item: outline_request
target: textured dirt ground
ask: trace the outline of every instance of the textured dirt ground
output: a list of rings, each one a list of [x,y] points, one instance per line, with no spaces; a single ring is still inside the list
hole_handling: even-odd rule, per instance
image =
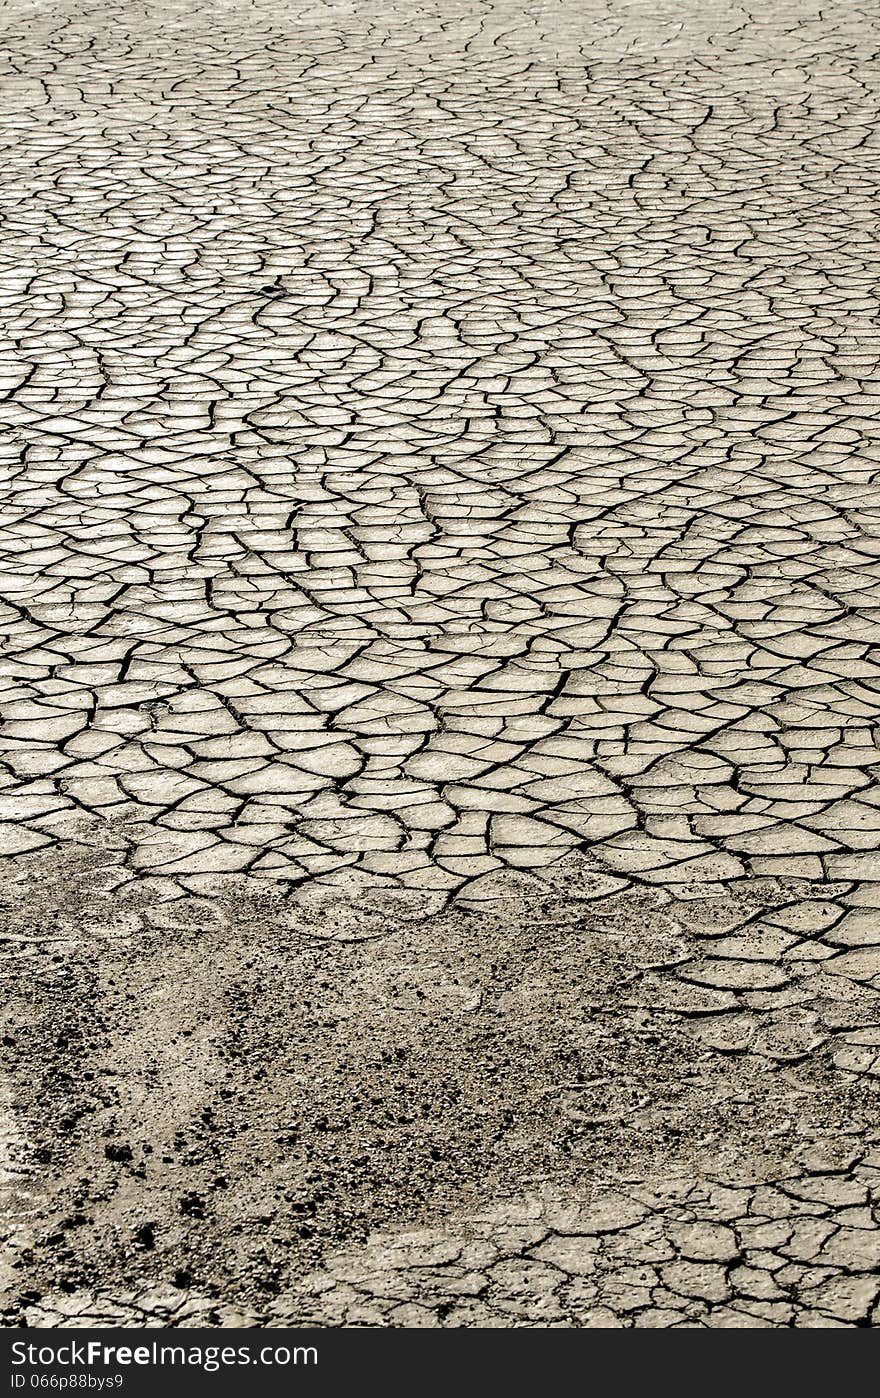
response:
[[[752,881],[716,897],[626,887],[575,853],[544,878],[504,873],[492,899],[431,914],[421,894],[279,896],[232,882],[223,897],[162,902],[101,892],[124,852],[72,850],[23,863],[3,889],[11,967],[4,1058],[19,1065],[17,1122],[29,1145],[17,1148],[8,1204],[16,1225],[7,1297],[9,1321],[200,1323],[455,1325],[606,1324],[816,1325],[869,1323],[880,1276],[880,1236],[872,1206],[880,1180],[877,1098],[861,1070],[876,1034],[878,994],[858,978],[866,953],[847,951],[852,912],[802,881]]]
[[[0,946],[3,952],[3,1312],[6,1324],[872,1326],[880,1293],[880,876],[877,123],[877,15],[867,7],[793,0],[756,9],[692,0],[421,4],[16,4],[5,12],[0,246],[3,686],[0,696]]]

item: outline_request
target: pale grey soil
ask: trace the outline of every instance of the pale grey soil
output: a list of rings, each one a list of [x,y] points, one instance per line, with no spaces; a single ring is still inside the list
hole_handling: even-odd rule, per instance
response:
[[[657,889],[628,889],[572,854],[545,879],[506,873],[485,905],[433,913],[418,893],[283,898],[232,880],[224,896],[163,902],[103,895],[99,886],[122,852],[65,852],[50,863],[36,855],[3,890],[11,967],[5,1059],[18,1066],[18,1122],[30,1145],[16,1148],[10,1208],[17,1225],[7,1304],[11,1322],[234,1323],[238,1317],[270,1324],[615,1324],[806,1325],[868,1322],[878,1283],[880,1236],[870,1204],[880,1181],[877,1097],[859,1069],[876,1030],[878,993],[858,980],[866,953],[848,951],[841,887],[756,879],[708,899],[692,886],[679,900]]]
[[[4,953],[3,1306],[7,1324],[871,1326],[880,1292],[880,875],[877,128],[877,11],[837,0],[750,6],[699,2],[443,0],[417,4],[15,3],[5,11],[0,252],[3,686],[0,696],[0,944]]]

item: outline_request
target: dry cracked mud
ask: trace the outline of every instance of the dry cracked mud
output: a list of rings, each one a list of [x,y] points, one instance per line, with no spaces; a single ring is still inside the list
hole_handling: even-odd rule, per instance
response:
[[[500,0],[189,4],[12,0],[4,16],[0,281],[0,629],[0,948],[3,954],[2,1315],[6,1326],[870,1327],[880,1318],[880,517],[877,11],[854,3],[570,0],[525,7]]]

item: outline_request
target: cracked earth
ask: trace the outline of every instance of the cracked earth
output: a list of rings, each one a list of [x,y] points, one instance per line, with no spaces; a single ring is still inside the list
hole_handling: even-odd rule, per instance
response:
[[[737,1327],[872,1327],[880,1316],[880,637],[877,12],[855,3],[578,0],[191,4],[11,0],[3,39],[0,413],[3,687],[0,697],[0,944],[4,956],[2,1173],[5,1325]]]

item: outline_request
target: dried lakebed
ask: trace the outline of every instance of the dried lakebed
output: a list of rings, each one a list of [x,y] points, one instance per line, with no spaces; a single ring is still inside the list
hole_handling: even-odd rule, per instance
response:
[[[303,6],[61,3],[49,12],[19,0],[7,10],[0,271],[3,687],[0,699],[0,943],[3,953],[3,1312],[6,1325],[872,1326],[880,1290],[880,940],[878,334],[876,17],[841,3],[746,6],[589,0],[527,10],[498,0]]]

